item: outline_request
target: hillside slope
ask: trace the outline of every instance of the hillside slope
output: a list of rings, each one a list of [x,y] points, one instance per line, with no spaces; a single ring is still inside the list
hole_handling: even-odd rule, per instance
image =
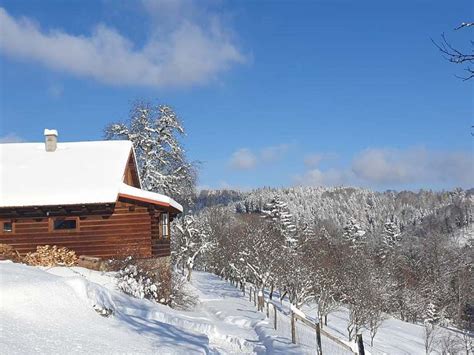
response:
[[[196,284],[201,303],[193,312],[178,311],[146,300],[134,299],[115,290],[115,281],[112,273],[102,273],[80,268],[57,267],[46,270],[8,262],[0,262],[0,354],[34,353],[101,353],[180,354],[263,353],[300,354],[301,350],[287,339],[274,334],[264,315],[257,312],[251,304],[241,297],[237,291],[216,277],[206,273]],[[113,316],[101,317],[93,308],[100,310],[105,308],[113,310]]]

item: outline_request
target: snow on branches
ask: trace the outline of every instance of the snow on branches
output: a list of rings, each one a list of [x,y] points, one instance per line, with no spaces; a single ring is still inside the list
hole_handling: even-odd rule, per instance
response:
[[[137,102],[131,110],[130,119],[127,123],[113,123],[106,127],[105,132],[106,139],[123,139],[130,140],[133,144],[142,185],[144,189],[165,194],[178,199],[181,203],[189,204],[194,192],[196,177],[196,169],[194,164],[187,161],[186,155],[179,138],[185,134],[184,127],[171,107],[164,105],[155,106],[145,102]]]
[[[159,284],[155,283],[154,277],[148,272],[139,268],[138,265],[130,264],[119,270],[117,277],[117,287],[123,292],[136,298],[154,300],[158,302],[165,303],[165,299],[158,299],[158,290]]]
[[[296,227],[293,220],[293,215],[289,211],[288,205],[282,201],[277,194],[270,202],[265,205],[264,209],[262,209],[262,213],[276,223],[281,233],[285,237],[286,246],[290,247],[294,247],[297,243],[296,234]]]
[[[208,228],[209,225],[206,220],[205,216],[196,216],[189,214],[176,220],[173,226],[173,234],[172,243],[173,255],[176,265],[183,264],[188,271],[187,280],[190,281],[192,272],[197,257],[209,249],[213,247],[215,243],[210,234]]]

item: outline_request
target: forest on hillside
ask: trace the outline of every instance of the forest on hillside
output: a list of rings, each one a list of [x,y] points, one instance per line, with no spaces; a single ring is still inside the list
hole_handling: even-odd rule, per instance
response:
[[[173,255],[176,264],[188,269],[189,277],[193,268],[214,272],[219,275],[237,280],[243,284],[250,281],[261,290],[287,296],[296,307],[309,302],[317,302],[322,325],[329,313],[343,305],[350,309],[350,323],[346,329],[351,339],[363,327],[369,329],[374,336],[386,313],[407,321],[424,323],[428,330],[441,326],[455,326],[461,329],[472,330],[474,315],[472,267],[473,215],[474,191],[458,189],[440,192],[428,191],[377,192],[366,189],[349,187],[295,187],[291,188],[262,188],[247,192],[224,190],[201,191],[194,204],[194,209],[175,223]]]

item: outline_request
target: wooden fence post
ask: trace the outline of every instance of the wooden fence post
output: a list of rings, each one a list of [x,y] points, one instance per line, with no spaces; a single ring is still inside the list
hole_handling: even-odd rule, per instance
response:
[[[291,335],[292,343],[296,344],[296,331],[295,316],[293,311],[290,311],[291,315]]]
[[[252,300],[252,290],[253,289],[249,288],[249,302],[253,301]]]
[[[266,302],[266,315],[268,319],[269,317],[269,302]]]
[[[365,353],[363,341],[362,334],[357,334],[356,337],[356,341],[358,349],[358,354],[361,355],[365,355]]]
[[[316,337],[317,353],[318,355],[322,355],[322,348],[321,337],[320,324],[318,323],[317,322],[315,327],[316,333]]]
[[[275,305],[273,305],[274,315],[274,329],[277,330],[277,309]]]
[[[264,312],[264,301],[265,303],[264,297],[262,292],[262,295],[260,295],[260,291],[256,294],[258,294],[258,310],[262,312]]]
[[[254,290],[254,298],[253,296],[254,300],[254,306],[257,306],[257,292],[255,288]]]

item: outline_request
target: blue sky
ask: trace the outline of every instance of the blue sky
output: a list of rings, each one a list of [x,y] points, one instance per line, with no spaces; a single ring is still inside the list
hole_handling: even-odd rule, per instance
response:
[[[57,128],[63,141],[102,140],[103,128],[109,122],[126,119],[132,101],[141,98],[173,106],[185,124],[188,134],[184,140],[190,159],[201,161],[199,186],[215,188],[248,188],[261,186],[324,185],[354,185],[380,189],[401,189],[471,187],[474,180],[472,124],[473,110],[473,83],[460,81],[454,75],[462,75],[462,67],[447,63],[431,42],[444,32],[455,45],[466,49],[474,30],[453,31],[460,22],[472,20],[473,8],[469,1],[443,1],[413,0],[386,2],[337,0],[297,1],[127,1],[0,1],[0,136],[2,141],[41,141],[43,128]]]

